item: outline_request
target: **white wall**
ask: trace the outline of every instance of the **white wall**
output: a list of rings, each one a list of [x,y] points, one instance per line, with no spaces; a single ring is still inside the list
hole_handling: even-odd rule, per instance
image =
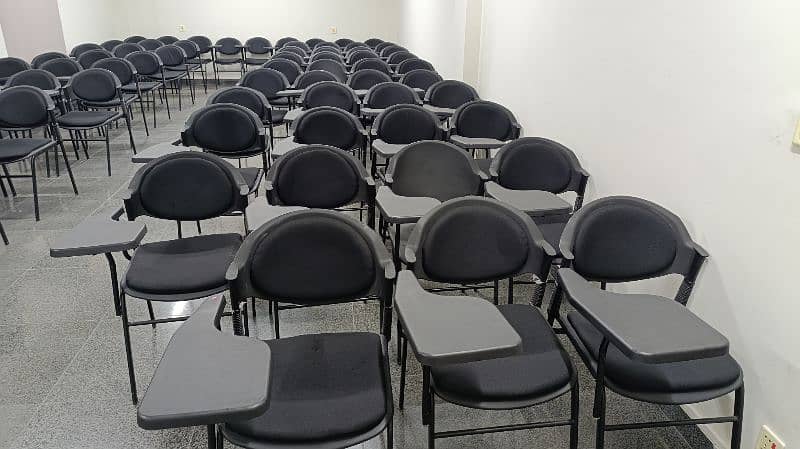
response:
[[[656,201],[683,217],[694,237],[712,254],[700,277],[690,305],[693,310],[730,338],[732,352],[745,369],[747,391],[743,448],[752,447],[759,427],[766,422],[792,447],[800,446],[800,389],[796,386],[800,373],[800,301],[796,286],[800,267],[796,253],[800,250],[800,150],[791,150],[791,135],[800,114],[800,1],[704,0],[643,1],[637,0],[493,0],[484,2],[480,94],[505,104],[519,117],[528,135],[550,136],[574,149],[592,176],[589,198],[626,193]],[[730,413],[732,400],[725,399],[689,409],[694,414]],[[728,426],[713,427],[719,441],[729,441]],[[673,292],[660,283],[662,293]]]
[[[464,69],[465,26],[466,20],[467,0],[402,0],[402,19],[400,29],[399,43],[421,58],[429,61],[445,79],[463,79]]]
[[[79,44],[88,42],[101,43],[107,40],[120,38],[120,32],[127,29],[127,22],[122,13],[122,1],[118,0],[58,0],[59,9],[66,47],[68,50]],[[141,4],[138,2],[130,2],[134,4]]]
[[[56,0],[30,0],[18,1],[0,0],[0,26],[2,26],[4,44],[7,54],[30,61],[35,55],[48,51],[64,51],[65,47],[58,8]]]
[[[2,28],[0,25],[0,57],[4,57],[8,56],[4,38],[3,35]]]

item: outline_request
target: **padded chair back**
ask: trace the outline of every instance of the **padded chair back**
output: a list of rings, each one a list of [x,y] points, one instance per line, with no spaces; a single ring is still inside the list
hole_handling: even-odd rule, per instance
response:
[[[363,59],[370,59],[376,57],[375,53],[371,50],[363,49],[364,50],[359,50],[352,53],[347,56],[347,63],[352,65],[359,61]]]
[[[123,43],[123,40],[113,39],[112,40],[108,40],[100,44],[102,48],[108,51],[113,52],[113,49],[117,46]]]
[[[54,74],[48,71],[40,69],[30,69],[17,73],[11,76],[6,83],[5,87],[24,86],[29,86],[36,87],[43,90],[56,90],[61,88],[61,84]]]
[[[179,40],[175,42],[174,41],[174,45],[180,48],[184,53],[187,62],[198,58],[200,54],[200,50],[198,45],[194,42],[187,40]]]
[[[149,51],[153,51],[157,49],[166,45],[168,45],[156,39],[145,39],[137,43],[145,49]]]
[[[407,51],[400,51],[392,53],[389,57],[387,62],[390,64],[399,64],[404,61],[409,59],[413,59],[417,58],[415,55]]]
[[[348,52],[356,48],[360,48],[371,49],[369,46],[364,43],[360,42],[352,42],[343,47],[343,48],[345,52]]]
[[[456,109],[451,120],[452,127],[456,134],[467,137],[491,138],[503,141],[519,138],[520,129],[515,117],[507,108],[494,102],[479,100],[467,103]]]
[[[100,68],[90,68],[73,75],[70,84],[72,93],[77,99],[88,102],[106,102],[119,99],[120,95],[121,83],[115,74],[108,70]]]
[[[393,272],[391,258],[375,233],[356,220],[339,212],[315,209],[294,212],[274,219],[249,234],[245,239],[235,257],[231,269],[239,273],[230,286],[231,296],[236,300],[252,297],[275,299],[303,305],[332,304],[369,296],[381,296],[385,289],[390,288],[384,280],[384,271]]]
[[[265,136],[262,122],[258,115],[249,108],[237,104],[225,103],[220,103],[203,106],[190,115],[181,134],[182,143],[186,146],[196,146],[208,151],[222,155],[241,155],[261,153],[266,150]]]
[[[330,72],[322,70],[310,70],[301,74],[295,81],[294,87],[297,89],[305,89],[316,83],[324,81],[331,81],[338,82],[339,80]]]
[[[31,86],[16,86],[6,88],[0,91],[0,129],[8,130],[36,128],[46,126],[50,123],[50,111],[54,110],[53,100],[39,88]]]
[[[114,57],[113,54],[101,48],[101,49],[90,50],[83,53],[77,58],[78,63],[83,67],[87,68],[91,67],[94,63],[100,60],[107,58]]]
[[[426,70],[435,71],[435,70],[431,63],[422,59],[414,58],[403,60],[397,67],[397,73],[402,75],[409,72],[413,70],[422,69]]]
[[[165,45],[167,45],[174,44],[180,40],[180,39],[174,36],[170,35],[166,35],[164,36],[158,37],[157,40],[161,42]]]
[[[274,205],[301,206],[310,208],[333,209],[349,205],[367,199],[369,177],[362,163],[350,154],[339,149],[324,145],[308,145],[291,151],[277,160],[270,168],[266,177],[273,189],[267,191],[269,203]]]
[[[74,58],[78,58],[80,56],[84,53],[91,50],[102,50],[103,47],[95,43],[84,43],[76,46],[70,51],[69,56]]]
[[[141,41],[147,39],[143,36],[138,35],[134,35],[124,39],[125,44],[126,43],[137,43]]]
[[[297,40],[289,42],[285,43],[285,47],[295,47],[300,49],[303,50],[306,55],[310,53],[311,52],[311,48],[304,42]]]
[[[304,109],[312,109],[317,107],[326,106],[338,108],[348,112],[354,115],[358,115],[360,103],[356,94],[351,88],[334,80],[316,83],[306,88],[300,98],[300,102]]]
[[[391,144],[408,144],[425,140],[441,140],[443,133],[440,121],[436,115],[420,106],[415,104],[398,104],[387,108],[378,115],[373,125],[373,129],[379,139]]]
[[[442,81],[442,77],[434,71],[422,69],[415,69],[403,74],[400,80],[401,83],[410,87],[425,90],[427,95],[427,90],[436,83]]]
[[[263,37],[254,37],[249,39],[245,42],[245,46],[247,51],[252,54],[256,54],[261,55],[270,53],[272,50],[272,46],[269,40]]]
[[[467,197],[449,200],[433,209],[415,225],[407,246],[418,258],[412,269],[419,278],[448,283],[476,283],[499,280],[525,273],[534,273],[542,280],[546,280],[555,251],[545,240],[536,225],[529,216],[510,206],[493,199],[478,197]]]
[[[376,85],[369,89],[363,101],[364,107],[376,109],[384,109],[390,106],[401,104],[422,104],[415,91],[408,86],[395,82],[384,82]]]
[[[320,51],[312,54],[310,58],[310,62],[312,63],[319,60],[332,60],[344,64],[344,61],[340,55],[331,51]]]
[[[8,78],[15,74],[31,68],[27,62],[19,58],[13,57],[7,57],[3,58],[0,58],[0,84],[4,83]]]
[[[293,61],[285,59],[277,59],[273,58],[261,66],[264,68],[276,70],[283,74],[291,85],[303,71],[299,64]]]
[[[156,53],[145,51],[135,51],[125,56],[125,59],[132,63],[140,75],[154,76],[160,73],[163,67],[163,63]]]
[[[143,47],[138,44],[134,43],[122,43],[115,47],[112,52],[115,57],[124,58],[129,54],[139,51],[145,51],[144,47]]]
[[[348,86],[355,90],[364,90],[369,89],[380,83],[392,81],[391,77],[387,74],[377,70],[369,69],[364,69],[354,73],[353,73],[347,81]]]
[[[331,42],[321,42],[314,46],[312,52],[327,51],[332,52],[337,54],[341,54],[341,49],[335,44]]]
[[[375,51],[379,54],[381,53],[383,49],[387,47],[397,45],[393,43],[388,41],[385,41],[380,43],[375,46]]]
[[[272,59],[283,59],[295,62],[298,66],[302,66],[305,62],[303,57],[293,52],[285,51],[286,50],[281,50],[272,57]]]
[[[294,140],[299,143],[306,144],[319,144],[332,146],[344,150],[348,150],[359,147],[364,143],[363,126],[355,116],[339,108],[323,106],[310,109],[301,114],[293,123]]]
[[[241,86],[232,86],[218,90],[210,95],[206,103],[207,105],[223,103],[235,104],[246,107],[252,111],[263,121],[267,119],[269,115],[268,113],[269,105],[268,101],[262,93],[252,88]]]
[[[213,44],[211,40],[207,36],[198,35],[196,36],[190,36],[187,40],[191,41],[198,45],[200,54],[204,54],[209,52],[212,50]]]
[[[41,69],[45,70],[58,77],[69,77],[79,72],[83,69],[79,63],[72,59],[54,59],[43,63]]]
[[[572,268],[587,279],[605,282],[625,282],[657,277],[672,273],[687,275],[697,269],[705,257],[705,253],[691,238],[680,218],[659,205],[643,199],[624,196],[613,196],[596,200],[586,205],[574,214],[565,227],[560,243],[563,254],[572,260]]]
[[[476,90],[468,84],[457,80],[443,80],[434,84],[426,91],[425,102],[434,106],[439,107],[456,109],[466,103],[480,99]]]
[[[247,186],[239,173],[228,163],[213,154],[186,151],[160,157],[146,164],[136,172],[129,185],[129,197],[124,200],[125,209],[129,220],[133,220],[139,216],[149,216],[161,219],[188,221],[202,220],[218,217],[234,211],[243,211],[246,204],[246,196]]]
[[[284,46],[275,54],[288,53],[293,53],[302,58],[305,58],[307,54],[304,50],[298,47],[294,46]]]
[[[331,73],[337,81],[344,83],[347,79],[347,70],[343,64],[335,60],[325,59],[327,60],[318,60],[311,62],[307,68],[307,70],[322,70]]]
[[[516,190],[539,190],[560,193],[568,191],[582,192],[588,175],[581,166],[576,156],[571,150],[557,142],[542,137],[528,137],[515,140],[507,144],[500,149],[492,160],[490,171],[494,179],[505,188]]]
[[[380,57],[384,58],[388,58],[393,54],[399,52],[403,52],[408,51],[403,47],[395,44],[384,47],[379,53]]]
[[[378,38],[370,38],[364,41],[364,43],[370,47],[374,49],[377,45],[383,42],[384,41]]]
[[[309,47],[313,49],[315,48],[317,44],[325,42],[323,39],[317,38],[312,38],[305,41],[305,42]]]
[[[377,70],[391,76],[392,70],[386,62],[376,57],[372,57],[374,58],[361,59],[355,63],[352,67],[352,72],[356,72],[361,70],[370,69]]]
[[[277,97],[276,93],[289,88],[290,84],[287,78],[280,72],[276,70],[267,68],[261,68],[247,72],[240,80],[238,85],[252,88],[262,93],[268,100]]]
[[[95,63],[91,68],[99,68],[108,70],[116,75],[122,85],[126,85],[135,81],[136,70],[132,63],[122,58],[106,58]]]
[[[464,150],[448,142],[436,141],[420,141],[404,147],[391,159],[387,168],[387,182],[391,178],[391,190],[398,195],[413,197],[429,197],[444,201],[455,198],[480,194],[482,190],[482,173],[472,158]]]
[[[277,40],[276,44],[276,48],[280,48],[284,47],[287,43],[299,40],[293,37],[284,37]]]
[[[239,40],[231,37],[225,37],[218,40],[215,45],[217,52],[226,55],[235,55],[240,54],[241,51],[240,48],[242,44]]]
[[[154,52],[161,60],[165,68],[166,67],[176,67],[183,66],[186,60],[186,56],[183,50],[179,47],[175,45],[166,45],[156,49]]]
[[[40,69],[43,64],[48,61],[56,59],[66,59],[69,57],[65,54],[60,52],[47,52],[38,55],[32,59],[31,63],[31,67],[35,69]]]
[[[339,47],[344,48],[348,45],[353,43],[355,42],[351,39],[347,38],[341,38],[334,41]]]

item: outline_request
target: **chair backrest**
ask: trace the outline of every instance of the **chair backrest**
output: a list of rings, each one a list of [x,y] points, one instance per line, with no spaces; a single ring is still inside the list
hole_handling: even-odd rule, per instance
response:
[[[322,106],[326,106],[335,107],[346,111],[354,115],[358,115],[360,102],[356,94],[351,88],[334,80],[316,83],[306,88],[299,99],[304,109],[311,109]]]
[[[303,57],[293,52],[281,50],[272,57],[272,59],[283,59],[291,61],[297,64],[302,67],[305,61]]]
[[[304,89],[316,83],[324,81],[332,81],[337,82],[339,81],[334,74],[323,70],[310,70],[303,73],[295,80],[294,87],[297,89]]]
[[[341,38],[334,41],[339,47],[344,48],[348,45],[353,43],[355,42],[351,39],[347,38]]]
[[[383,41],[375,46],[374,48],[377,53],[380,54],[383,49],[387,47],[396,45],[395,43],[387,41]]]
[[[272,300],[282,300],[296,304],[329,304],[349,301],[364,297],[379,296],[385,301],[390,301],[391,283],[385,280],[395,276],[390,256],[377,235],[358,221],[339,212],[315,209],[294,212],[274,219],[249,234],[240,247],[229,270],[228,275],[236,278],[230,284],[231,295],[236,301],[251,297],[268,298]]]
[[[91,67],[94,63],[100,60],[105,58],[114,57],[114,55],[108,51],[101,48],[87,51],[81,54],[77,59],[78,63],[80,63],[82,67],[87,68]]]
[[[377,84],[371,88],[369,90],[364,98],[363,103],[364,107],[376,109],[384,109],[390,106],[401,104],[421,104],[421,100],[413,89],[405,85],[395,82],[385,82]]]
[[[261,66],[264,68],[277,70],[285,76],[290,83],[294,83],[297,78],[304,70],[295,62],[287,59],[277,59],[273,58]]]
[[[312,63],[319,60],[332,60],[343,64],[345,62],[340,55],[331,51],[320,51],[312,54],[309,60]]]
[[[302,58],[306,58],[307,54],[303,49],[295,46],[285,46],[280,48],[278,52],[275,54],[286,53],[293,53]]]
[[[459,107],[466,103],[480,99],[476,90],[468,84],[457,80],[442,80],[430,86],[426,93],[425,102],[434,106],[454,109]]]
[[[186,55],[182,49],[176,45],[170,44],[172,45],[167,45],[157,48],[154,52],[161,60],[165,68],[166,67],[172,67],[183,66],[186,60]]]
[[[246,107],[252,111],[263,121],[269,117],[269,103],[265,96],[260,92],[252,88],[241,86],[232,86],[220,89],[210,95],[206,103],[207,105],[223,103],[235,104]]]
[[[311,52],[311,48],[304,42],[297,40],[295,41],[287,42],[284,47],[295,47],[299,48],[305,52],[305,54],[307,54]]]
[[[305,42],[310,48],[314,49],[317,44],[325,42],[323,39],[319,38],[312,38],[305,41]]]
[[[180,40],[179,38],[171,35],[167,35],[159,37],[156,39],[164,44],[164,45],[168,45],[173,44]]]
[[[363,128],[357,117],[341,109],[327,106],[322,106],[307,110],[296,119],[292,125],[295,142],[306,144],[319,144],[332,146],[344,150],[349,150],[360,147],[364,142]]]
[[[532,219],[526,214],[510,206],[493,199],[474,196],[449,200],[430,211],[415,225],[406,248],[417,256],[412,268],[418,278],[447,283],[469,284],[500,280],[525,273],[533,273],[542,281],[546,280],[556,252],[546,241]]]
[[[127,56],[128,54],[139,51],[145,51],[144,47],[140,46],[139,44],[133,43],[122,43],[115,47],[112,52],[115,57],[123,58]]]
[[[315,45],[312,52],[327,51],[339,54],[341,54],[341,49],[334,43],[325,41],[327,42],[321,42]]]
[[[371,69],[363,69],[352,74],[347,81],[347,85],[356,90],[366,90],[380,83],[392,81],[391,77],[387,74],[377,70]]]
[[[246,197],[247,185],[231,164],[212,154],[198,152],[186,151],[160,157],[146,164],[136,172],[129,185],[128,197],[124,199],[125,210],[130,221],[139,216],[149,216],[161,219],[193,221],[218,217],[234,211],[243,211],[247,203]]]
[[[384,41],[378,38],[370,38],[364,41],[364,43],[370,47],[374,49],[376,46]]]
[[[399,195],[413,197],[429,197],[444,201],[454,198],[481,194],[482,190],[482,173],[474,160],[464,150],[448,142],[436,141],[421,141],[409,145],[400,150],[390,161],[386,172],[387,182],[391,182],[391,190]]]
[[[231,55],[240,54],[241,50],[240,48],[242,44],[238,39],[231,37],[224,37],[216,41],[215,47],[217,52],[226,55]]]
[[[141,41],[147,39],[143,36],[138,35],[134,35],[129,37],[128,37],[123,41],[126,43],[137,43]]]
[[[276,48],[280,48],[284,47],[287,43],[299,40],[293,37],[284,37],[279,39],[278,39],[276,43]]]
[[[39,88],[31,86],[16,86],[6,88],[0,91],[0,129],[10,130],[17,129],[28,129],[46,126],[50,123],[51,113],[54,109],[53,100]]]
[[[410,87],[425,90],[427,98],[427,90],[436,83],[442,81],[442,77],[434,71],[422,69],[415,69],[404,74],[400,79],[400,83],[404,84]]]
[[[123,86],[124,85],[135,82],[135,76],[137,73],[135,66],[128,60],[121,58],[112,58],[114,57],[100,60],[93,64],[92,68],[99,68],[108,70],[115,74]]]
[[[53,59],[42,64],[41,69],[45,70],[58,77],[69,77],[83,70],[82,66],[76,61],[72,59]]]
[[[207,36],[197,35],[196,36],[192,36],[187,39],[197,44],[199,48],[200,54],[204,54],[209,52],[212,50],[213,44],[211,40]]]
[[[5,57],[0,59],[0,82],[4,82],[8,78],[13,75],[17,73],[31,68],[29,64],[25,61],[19,58],[13,57]]]
[[[307,70],[320,70],[328,72],[334,76],[337,81],[344,83],[347,79],[347,71],[345,67],[342,63],[335,60],[324,59],[322,60],[317,60],[312,62],[308,65]]]
[[[519,138],[520,128],[515,117],[508,109],[501,105],[493,102],[482,100],[477,100],[465,104],[456,109],[451,120],[451,124],[454,134],[474,138],[490,138],[504,141]]]
[[[123,43],[123,41],[118,39],[112,39],[104,42],[100,44],[103,49],[113,52],[113,49],[117,46]]]
[[[37,55],[33,58],[31,62],[31,67],[35,69],[39,69],[46,62],[55,59],[65,59],[69,57],[65,54],[60,52],[48,52]]]
[[[442,140],[443,132],[439,118],[431,112],[416,104],[398,104],[387,108],[377,116],[372,128],[378,138],[388,143],[395,144],[408,144],[425,140]]]
[[[120,96],[121,82],[114,73],[108,70],[100,68],[90,68],[73,75],[70,83],[72,95],[79,100],[90,102],[105,102],[118,99]]]
[[[40,69],[30,69],[16,73],[9,78],[6,83],[6,87],[23,86],[32,86],[44,90],[56,90],[61,88],[61,84],[54,74],[48,71]]]
[[[271,42],[267,39],[263,37],[253,37],[245,41],[245,46],[247,51],[252,54],[256,54],[260,55],[267,54],[272,51],[272,46]]]
[[[398,64],[406,60],[411,59],[415,59],[416,57],[415,55],[407,51],[398,51],[391,54],[388,59],[388,64]]]
[[[681,219],[658,204],[639,198],[624,196],[613,196],[596,200],[584,206],[571,217],[562,234],[560,245],[563,254],[569,260],[573,269],[587,279],[605,282],[624,282],[658,277],[673,273],[691,277],[693,281],[706,256],[705,251],[693,241]],[[685,304],[688,295],[681,302]]]
[[[187,120],[181,134],[181,140],[185,146],[196,146],[208,151],[221,155],[232,155],[239,156],[262,153],[267,150],[263,125],[261,119],[250,109],[239,104],[225,103],[217,103],[203,106],[191,114]]]
[[[390,75],[393,73],[392,70],[386,62],[376,57],[361,59],[354,63],[352,67],[352,72],[356,72],[361,70],[370,69],[377,70]]]
[[[347,57],[347,64],[354,64],[359,61],[363,59],[369,59],[377,57],[374,52],[366,49],[362,49],[349,54]]]
[[[145,75],[154,76],[160,74],[163,67],[163,63],[157,54],[143,50],[133,52],[126,55],[125,59],[132,63],[139,75]]]
[[[289,88],[290,84],[287,78],[280,72],[276,70],[267,68],[260,68],[248,72],[243,76],[237,84],[243,86],[252,88],[260,92],[269,100],[277,97],[276,93]]]
[[[195,42],[187,40],[178,40],[173,44],[183,50],[186,60],[190,61],[199,57],[200,53],[200,48]]]
[[[145,39],[138,42],[138,44],[146,50],[153,51],[163,46],[168,45],[156,39]]]
[[[542,137],[525,137],[513,141],[500,148],[492,160],[490,173],[497,182],[504,187],[515,190],[540,190],[558,193],[573,191],[582,194],[589,176],[582,167],[575,154],[570,149],[559,143]]]
[[[403,60],[397,67],[396,72],[401,75],[409,72],[414,70],[421,69],[435,71],[433,66],[430,62],[420,59],[414,58]]]
[[[267,192],[269,203],[273,205],[299,206],[311,208],[333,209],[346,206],[359,201],[367,200],[369,185],[372,181],[362,163],[352,155],[338,148],[324,145],[309,145],[292,150],[274,162],[265,177],[271,187]]]
[[[349,52],[357,48],[362,48],[370,50],[372,50],[373,49],[364,43],[360,42],[352,42],[344,47],[343,49],[345,52]]]
[[[388,58],[394,53],[408,51],[404,47],[394,44],[385,47],[381,49],[379,53],[380,57],[384,58]]]
[[[70,51],[69,56],[75,58],[77,58],[87,51],[94,50],[103,49],[103,47],[95,43],[83,43],[76,46]]]

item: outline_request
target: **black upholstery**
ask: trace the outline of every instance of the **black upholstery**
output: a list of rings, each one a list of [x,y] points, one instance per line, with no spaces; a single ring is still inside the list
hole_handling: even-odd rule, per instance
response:
[[[160,58],[154,53],[146,51],[135,51],[126,55],[125,59],[132,63],[139,74],[161,79],[161,73],[163,64]]]
[[[71,59],[53,59],[42,64],[41,69],[46,70],[58,77],[69,77],[81,71],[82,67],[78,62]]]
[[[59,116],[57,119],[59,125],[69,128],[94,128],[100,126],[117,117],[119,113],[108,110],[100,110],[98,111],[71,111]]]
[[[143,36],[138,35],[134,35],[129,37],[128,37],[123,41],[126,43],[137,43],[145,39],[147,39]]]
[[[504,107],[496,103],[478,100],[464,104],[456,110],[452,119],[455,134],[466,137],[490,138],[502,141],[509,140],[518,137],[518,130],[515,126],[516,121],[513,115]]]
[[[409,72],[413,70],[417,70],[421,69],[426,70],[435,71],[433,65],[429,62],[421,59],[415,58],[403,60],[398,66],[396,72],[399,74],[404,74]]]
[[[165,67],[179,67],[181,72],[186,70],[184,65],[186,59],[185,54],[181,48],[175,45],[165,45],[155,49],[154,53],[158,56]]]
[[[378,38],[370,38],[364,41],[364,43],[370,47],[375,48],[376,46],[384,41]]]
[[[475,168],[467,153],[452,144],[436,141],[422,141],[410,145],[401,150],[391,161],[389,169],[392,175],[393,181],[391,188],[397,195],[416,197],[431,197],[443,201],[454,198],[480,194],[482,187],[482,180],[475,172]]]
[[[418,104],[420,101],[415,91],[408,86],[395,82],[387,82],[378,84],[369,89],[364,99],[364,106],[375,109],[384,109],[390,106],[401,104]]]
[[[366,69],[370,69],[377,70],[384,73],[388,75],[392,74],[392,70],[386,62],[376,57],[370,58],[362,59],[357,62],[353,64],[352,71],[355,72]]]
[[[76,74],[72,77],[71,84],[71,89],[74,96],[83,101],[92,102],[104,102],[118,99],[118,91],[121,87],[120,80],[111,72],[107,70],[99,68],[90,68]]]
[[[252,88],[241,86],[231,86],[219,90],[212,94],[207,100],[207,104],[228,103],[243,106],[251,110],[263,121],[268,120],[268,112],[269,104],[263,94]]]
[[[74,58],[78,58],[80,56],[84,53],[92,50],[103,49],[103,47],[95,43],[84,43],[76,46],[71,50],[69,56]]]
[[[341,38],[336,40],[333,42],[339,46],[339,47],[344,48],[348,45],[349,45],[355,42],[351,39],[347,38]]]
[[[348,87],[335,81],[323,81],[306,88],[301,98],[304,110],[322,106],[329,106],[338,108],[346,111],[352,114],[358,114],[359,102],[357,97],[353,91]]]
[[[171,35],[167,35],[159,37],[156,39],[166,45],[174,44],[180,40],[176,37]]]
[[[531,137],[516,140],[506,145],[504,151],[498,154],[497,182],[505,188],[520,190],[541,190],[558,193],[568,190],[572,183],[574,174],[574,154],[568,149],[562,145],[549,139]]]
[[[212,41],[206,36],[190,36],[187,40],[191,41],[197,44],[199,48],[200,53],[203,54],[211,51],[211,48],[213,45]]]
[[[217,53],[225,55],[236,55],[237,57],[230,60],[236,62],[240,62],[241,49],[240,48],[242,44],[239,40],[231,37],[225,37],[218,40],[215,45]],[[217,62],[219,63],[220,59],[218,57]]]
[[[279,203],[283,205],[302,206],[312,208],[332,209],[350,204],[355,200],[360,188],[361,176],[348,159],[350,155],[335,148],[322,146],[289,152],[273,165],[270,171],[274,171],[273,189]]]
[[[136,43],[141,46],[146,50],[153,51],[167,44],[164,43],[156,39],[145,39]]]
[[[99,68],[108,70],[115,74],[121,84],[125,85],[136,81],[135,80],[136,69],[130,62],[122,58],[111,57],[113,58],[107,58],[96,62],[91,68]]]
[[[83,53],[77,58],[78,63],[83,67],[87,68],[91,67],[94,63],[98,61],[106,58],[113,57],[113,54],[103,49],[97,49],[93,50],[90,50]]]
[[[355,90],[364,90],[369,89],[375,85],[380,83],[392,81],[391,77],[387,74],[377,70],[371,69],[364,69],[356,72],[351,75],[347,82],[348,86]]]
[[[7,80],[11,76],[22,71],[30,69],[30,65],[25,61],[19,58],[13,57],[0,58],[0,85],[4,84]]]
[[[27,158],[31,154],[37,151],[54,145],[54,141],[49,139],[35,138],[15,138],[13,139],[0,139],[0,163],[6,164]]]
[[[276,54],[277,55],[288,53],[291,53],[296,55],[301,58],[305,58],[306,54],[306,53],[303,49],[293,46],[285,46],[279,50]]]
[[[312,53],[309,60],[312,62],[319,60],[333,60],[339,62],[343,64],[344,62],[341,55],[332,51],[326,51],[316,51]]]
[[[293,62],[302,68],[303,65],[305,64],[304,57],[295,53],[290,51],[282,50],[275,54],[272,58],[273,60],[282,59],[288,60]],[[269,60],[263,59],[261,61],[261,65],[265,64]]]
[[[400,80],[401,83],[413,88],[421,89],[426,91],[433,85],[438,82],[442,81],[442,77],[434,71],[422,69],[415,69],[403,74]]]
[[[276,93],[283,90],[288,89],[290,84],[286,77],[280,72],[274,69],[262,68],[250,71],[244,75],[238,83],[239,85],[252,88],[262,93],[270,101],[277,97]]]
[[[122,43],[115,47],[111,50],[114,56],[121,58],[125,58],[129,54],[140,51],[145,51],[144,47],[134,43]]]
[[[404,47],[394,44],[385,47],[380,50],[380,56],[383,58],[389,58],[393,54],[399,52],[403,52],[408,51]]]
[[[324,81],[330,81],[337,82],[339,81],[333,73],[322,70],[310,70],[301,74],[295,81],[294,87],[297,89],[305,89],[314,84]]]
[[[412,104],[399,104],[386,108],[376,119],[373,128],[378,138],[388,143],[395,144],[406,144],[424,140],[440,140],[442,133],[439,120],[435,115],[418,105]]]
[[[280,48],[284,47],[287,43],[299,40],[293,37],[284,37],[279,39],[276,42],[276,48]]]
[[[195,42],[187,40],[178,40],[172,43],[172,44],[180,48],[184,53],[187,62],[193,61],[197,62],[200,52],[199,46]]]
[[[57,78],[51,72],[40,69],[30,69],[16,73],[9,78],[6,83],[6,87],[23,86],[32,86],[44,90],[55,90],[60,89],[61,85]]]
[[[9,87],[0,91],[0,129],[13,129],[17,128],[28,129],[45,126],[49,123],[50,117],[49,112],[53,107],[52,101],[38,88],[31,86],[17,86],[15,87]]]
[[[347,63],[352,65],[363,59],[370,59],[376,57],[375,53],[370,50],[364,49],[362,50],[358,50],[351,53],[347,58]]]
[[[65,54],[60,52],[45,52],[34,57],[31,62],[31,67],[36,69],[40,68],[45,62],[56,59],[65,59],[69,57]]]
[[[294,123],[294,137],[296,142],[306,144],[321,144],[328,145],[345,150],[349,150],[356,147],[360,144],[362,136],[360,127],[356,118],[347,112],[333,107],[318,107],[306,110]]]
[[[182,134],[185,145],[193,145],[213,152],[230,154],[243,152],[259,148],[262,124],[258,116],[251,110],[243,106],[225,103],[207,105],[194,112],[187,121],[186,128]]]
[[[347,72],[345,66],[341,63],[337,61],[329,59],[322,59],[311,62],[307,68],[307,70],[320,70],[328,72],[334,75],[337,81],[341,82],[345,82],[347,78]]]
[[[311,48],[304,42],[298,40],[294,40],[294,41],[287,42],[284,47],[296,47],[302,49],[307,55],[311,50]]]
[[[323,39],[319,38],[310,38],[312,39],[308,39],[304,42],[311,48],[314,49],[317,44],[325,42]]]
[[[443,80],[430,86],[426,94],[426,102],[434,106],[454,109],[459,107],[466,103],[480,99],[478,94],[473,87],[463,82],[455,80]]]
[[[390,54],[387,61],[390,64],[399,64],[403,61],[416,58],[415,55],[407,51],[398,51]]]
[[[277,70],[285,76],[290,83],[294,83],[296,79],[303,71],[301,67],[296,62],[285,59],[272,59],[263,65],[264,68]]]

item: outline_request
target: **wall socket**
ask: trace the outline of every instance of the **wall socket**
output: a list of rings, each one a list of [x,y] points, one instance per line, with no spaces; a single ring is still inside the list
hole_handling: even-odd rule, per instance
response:
[[[800,120],[798,120],[792,143],[796,146],[800,147]]]
[[[329,29],[330,34],[337,34],[337,30],[338,31],[336,26],[330,26]]]
[[[755,446],[756,449],[785,449],[786,447],[784,443],[774,434],[770,428],[765,425],[762,428]]]
[[[186,32],[186,26],[184,25],[178,25],[178,27],[177,27],[179,32]]]

